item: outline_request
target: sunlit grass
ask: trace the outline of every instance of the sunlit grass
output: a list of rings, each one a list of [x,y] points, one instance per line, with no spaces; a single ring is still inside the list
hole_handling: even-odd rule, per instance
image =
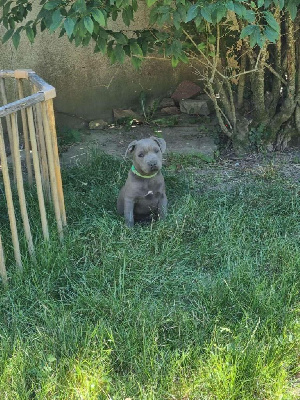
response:
[[[68,221],[65,243],[61,247],[56,237],[54,220],[49,223],[53,225],[51,245],[44,245],[39,236],[36,243],[38,265],[34,266],[24,255],[24,273],[19,277],[12,266],[8,267],[9,289],[2,292],[0,299],[0,397],[4,399],[87,399],[91,400],[108,399],[234,399],[239,400],[262,399],[297,399],[299,392],[292,384],[299,368],[299,271],[300,265],[299,184],[291,185],[273,174],[267,180],[257,176],[248,177],[247,182],[227,191],[216,190],[213,179],[200,195],[191,171],[176,173],[171,169],[164,170],[170,207],[168,220],[147,226],[137,226],[131,230],[125,227],[123,219],[116,214],[115,205],[118,191],[127,176],[128,165],[105,155],[95,155],[88,164],[63,172]],[[31,212],[36,212],[36,199],[33,193],[28,200]],[[12,264],[12,254],[7,252],[7,261]],[[7,217],[2,212],[1,223]],[[40,231],[38,221],[34,229]],[[22,243],[23,255],[26,246]]]

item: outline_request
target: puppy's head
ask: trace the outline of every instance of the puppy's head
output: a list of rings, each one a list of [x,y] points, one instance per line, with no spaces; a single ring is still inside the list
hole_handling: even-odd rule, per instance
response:
[[[130,143],[125,154],[131,157],[134,165],[138,172],[142,173],[146,175],[150,175],[157,171],[161,169],[162,165],[162,153],[164,153],[166,149],[166,143],[164,139],[158,138],[153,136],[146,139],[136,140]]]

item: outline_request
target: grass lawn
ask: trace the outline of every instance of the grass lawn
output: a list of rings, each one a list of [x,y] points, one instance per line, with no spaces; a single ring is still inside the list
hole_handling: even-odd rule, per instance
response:
[[[8,268],[10,280],[7,292],[0,286],[0,399],[7,400],[76,400],[126,399],[139,400],[252,400],[298,399],[300,394],[294,380],[299,372],[299,350],[300,336],[299,313],[300,239],[300,183],[290,182],[273,173],[258,176],[250,174],[244,181],[227,190],[219,182],[217,174],[213,177],[198,174],[194,164],[201,170],[201,159],[179,172],[167,167],[164,172],[169,200],[169,214],[166,221],[128,229],[115,210],[118,191],[127,176],[128,164],[104,155],[95,155],[87,165],[65,171],[63,176],[68,222],[64,245],[58,244],[54,221],[51,221],[53,238],[50,245],[43,244],[39,232],[36,242],[38,266],[24,256],[24,273],[19,277],[12,267]],[[30,214],[36,214],[34,229],[40,232],[36,198],[33,192],[28,196]],[[8,223],[3,208],[0,218],[1,226]],[[11,248],[6,256],[9,265],[11,256]]]

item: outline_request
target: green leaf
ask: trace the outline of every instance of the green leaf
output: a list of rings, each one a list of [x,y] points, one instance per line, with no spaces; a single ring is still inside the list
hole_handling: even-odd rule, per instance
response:
[[[9,25],[11,29],[15,29],[15,21],[11,16],[8,21],[9,21]]]
[[[7,16],[8,12],[9,14],[11,3],[12,5],[12,1],[10,1],[4,4],[6,5],[3,7],[3,11],[2,15]]]
[[[244,12],[244,17],[247,21],[247,22],[251,23],[255,21],[255,12],[252,10],[246,10],[245,14]]]
[[[20,41],[20,32],[18,31],[16,31],[12,37],[13,44],[16,50],[18,48]]]
[[[261,41],[260,30],[259,26],[253,24],[254,28],[251,34],[250,35],[250,47],[252,48],[257,44],[261,45]]]
[[[77,46],[81,45],[82,39],[80,36],[75,36],[75,47],[79,47]]]
[[[203,52],[206,48],[206,44],[205,43],[202,43],[198,44],[197,48],[201,51]]]
[[[179,63],[179,59],[177,59],[177,58],[173,56],[171,60],[172,67],[175,68]]]
[[[181,22],[182,22],[180,14],[178,11],[175,11],[173,14],[173,23],[177,31],[178,30],[179,30],[181,26]]]
[[[71,8],[75,11],[81,13],[85,12],[86,10],[86,4],[85,0],[77,0],[72,6]]]
[[[52,23],[50,27],[50,31],[54,31],[59,27],[61,23],[63,18],[59,9],[58,9],[53,13],[52,18]]]
[[[118,44],[126,45],[128,43],[128,39],[125,35],[120,32],[118,32],[114,33],[116,32],[112,33],[112,35],[116,40]]]
[[[258,8],[262,7],[264,4],[264,0],[258,0],[257,4]]]
[[[97,45],[100,51],[104,54],[107,52],[107,42],[104,38],[100,37],[99,37],[97,41]]]
[[[127,27],[128,26],[129,26],[132,19],[133,19],[133,15],[130,8],[128,7],[124,9],[122,13],[122,17],[123,21]]]
[[[226,14],[227,13],[227,9],[222,5],[216,7],[212,14],[212,18],[214,23],[219,23]]]
[[[267,9],[268,9],[271,4],[272,4],[272,0],[264,0],[264,8]]]
[[[123,63],[125,58],[125,53],[122,45],[121,44],[117,44],[115,47],[115,50],[116,60],[120,62],[121,63]]]
[[[268,26],[266,26],[264,30],[264,34],[269,41],[273,43],[277,43],[276,42],[279,38],[279,33],[275,31],[275,30]]]
[[[57,360],[56,357],[55,357],[51,354],[47,356],[47,361],[50,363],[52,363],[56,361]]]
[[[211,44],[215,44],[216,42],[216,37],[214,35],[210,35],[208,38],[208,42]]]
[[[138,44],[137,42],[131,42],[130,44],[130,48],[132,55],[141,56],[143,56],[143,53],[141,48]]]
[[[234,6],[234,10],[236,14],[243,18],[245,13],[246,13],[247,9],[242,5],[238,3],[235,3]]]
[[[87,30],[90,34],[92,34],[94,29],[94,25],[93,21],[90,16],[85,16],[83,20],[84,21],[84,25]]]
[[[180,61],[181,61],[186,64],[188,64],[190,60],[189,59],[185,53],[182,53],[179,57]]]
[[[156,3],[158,1],[156,0],[147,0],[147,6],[150,7]]]
[[[64,27],[62,27],[60,31],[59,37],[60,39],[63,35],[64,37],[64,35],[66,32]]]
[[[138,10],[138,4],[137,0],[132,0],[132,5],[134,13],[135,12]]]
[[[27,26],[26,29],[26,34],[31,44],[32,43],[34,42],[34,33],[33,29],[29,26]]]
[[[142,60],[141,59],[136,57],[132,57],[131,60],[132,63],[135,69],[139,70],[142,63]]]
[[[242,29],[240,36],[241,39],[243,39],[248,36],[251,35],[254,30],[255,30],[256,26],[257,25],[248,25]]]
[[[104,15],[102,11],[98,9],[93,9],[92,12],[91,12],[94,19],[94,20],[98,22],[100,26],[106,26],[106,20]]]
[[[297,5],[292,1],[290,1],[287,6],[287,10],[288,10],[291,16],[292,20],[294,20],[296,18],[297,14]]]
[[[73,32],[75,24],[75,22],[72,18],[68,17],[67,17],[64,22],[64,27],[66,31],[68,37],[70,38]]]
[[[259,28],[256,32],[256,41],[259,47],[262,48],[264,45],[266,41],[266,37],[261,32]]]
[[[94,53],[99,53],[100,51],[100,50],[97,44],[96,44],[94,48]]]
[[[75,25],[73,32],[76,40],[77,37],[83,39],[85,36],[87,32],[86,28],[84,24],[83,19],[80,19]]]
[[[198,30],[199,31],[200,31],[199,28],[202,27],[203,27],[202,21],[203,23],[203,17],[200,15],[196,17],[194,21],[195,25]]]
[[[54,1],[48,1],[45,3],[43,8],[47,10],[52,10],[56,8],[57,8],[57,7],[60,3],[60,1],[56,0],[52,0]]]
[[[228,1],[227,5],[226,5],[228,10],[233,11],[234,11],[234,5],[232,0],[231,0],[229,1]]]
[[[7,30],[2,39],[2,43],[4,43],[8,41],[12,36],[14,32],[14,29],[10,29],[8,30]]]
[[[201,10],[201,14],[205,20],[211,23],[212,23],[211,9],[207,7],[203,7]]]
[[[99,36],[105,39],[106,40],[108,39],[108,35],[109,36],[107,31],[101,27],[99,27]]]
[[[270,27],[274,29],[276,32],[280,33],[280,27],[278,23],[275,19],[273,15],[268,11],[264,12],[266,21]]]
[[[189,22],[197,17],[199,5],[198,4],[194,4],[196,5],[191,6],[188,11],[187,14],[185,22]]]
[[[82,46],[88,46],[88,43],[89,45],[91,39],[91,35],[89,34],[88,34],[83,38],[82,42]]]

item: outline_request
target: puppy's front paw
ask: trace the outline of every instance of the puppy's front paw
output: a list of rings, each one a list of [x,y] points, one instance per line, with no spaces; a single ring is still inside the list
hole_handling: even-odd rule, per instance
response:
[[[127,227],[130,228],[132,228],[134,225],[134,220],[126,220],[125,222]]]

